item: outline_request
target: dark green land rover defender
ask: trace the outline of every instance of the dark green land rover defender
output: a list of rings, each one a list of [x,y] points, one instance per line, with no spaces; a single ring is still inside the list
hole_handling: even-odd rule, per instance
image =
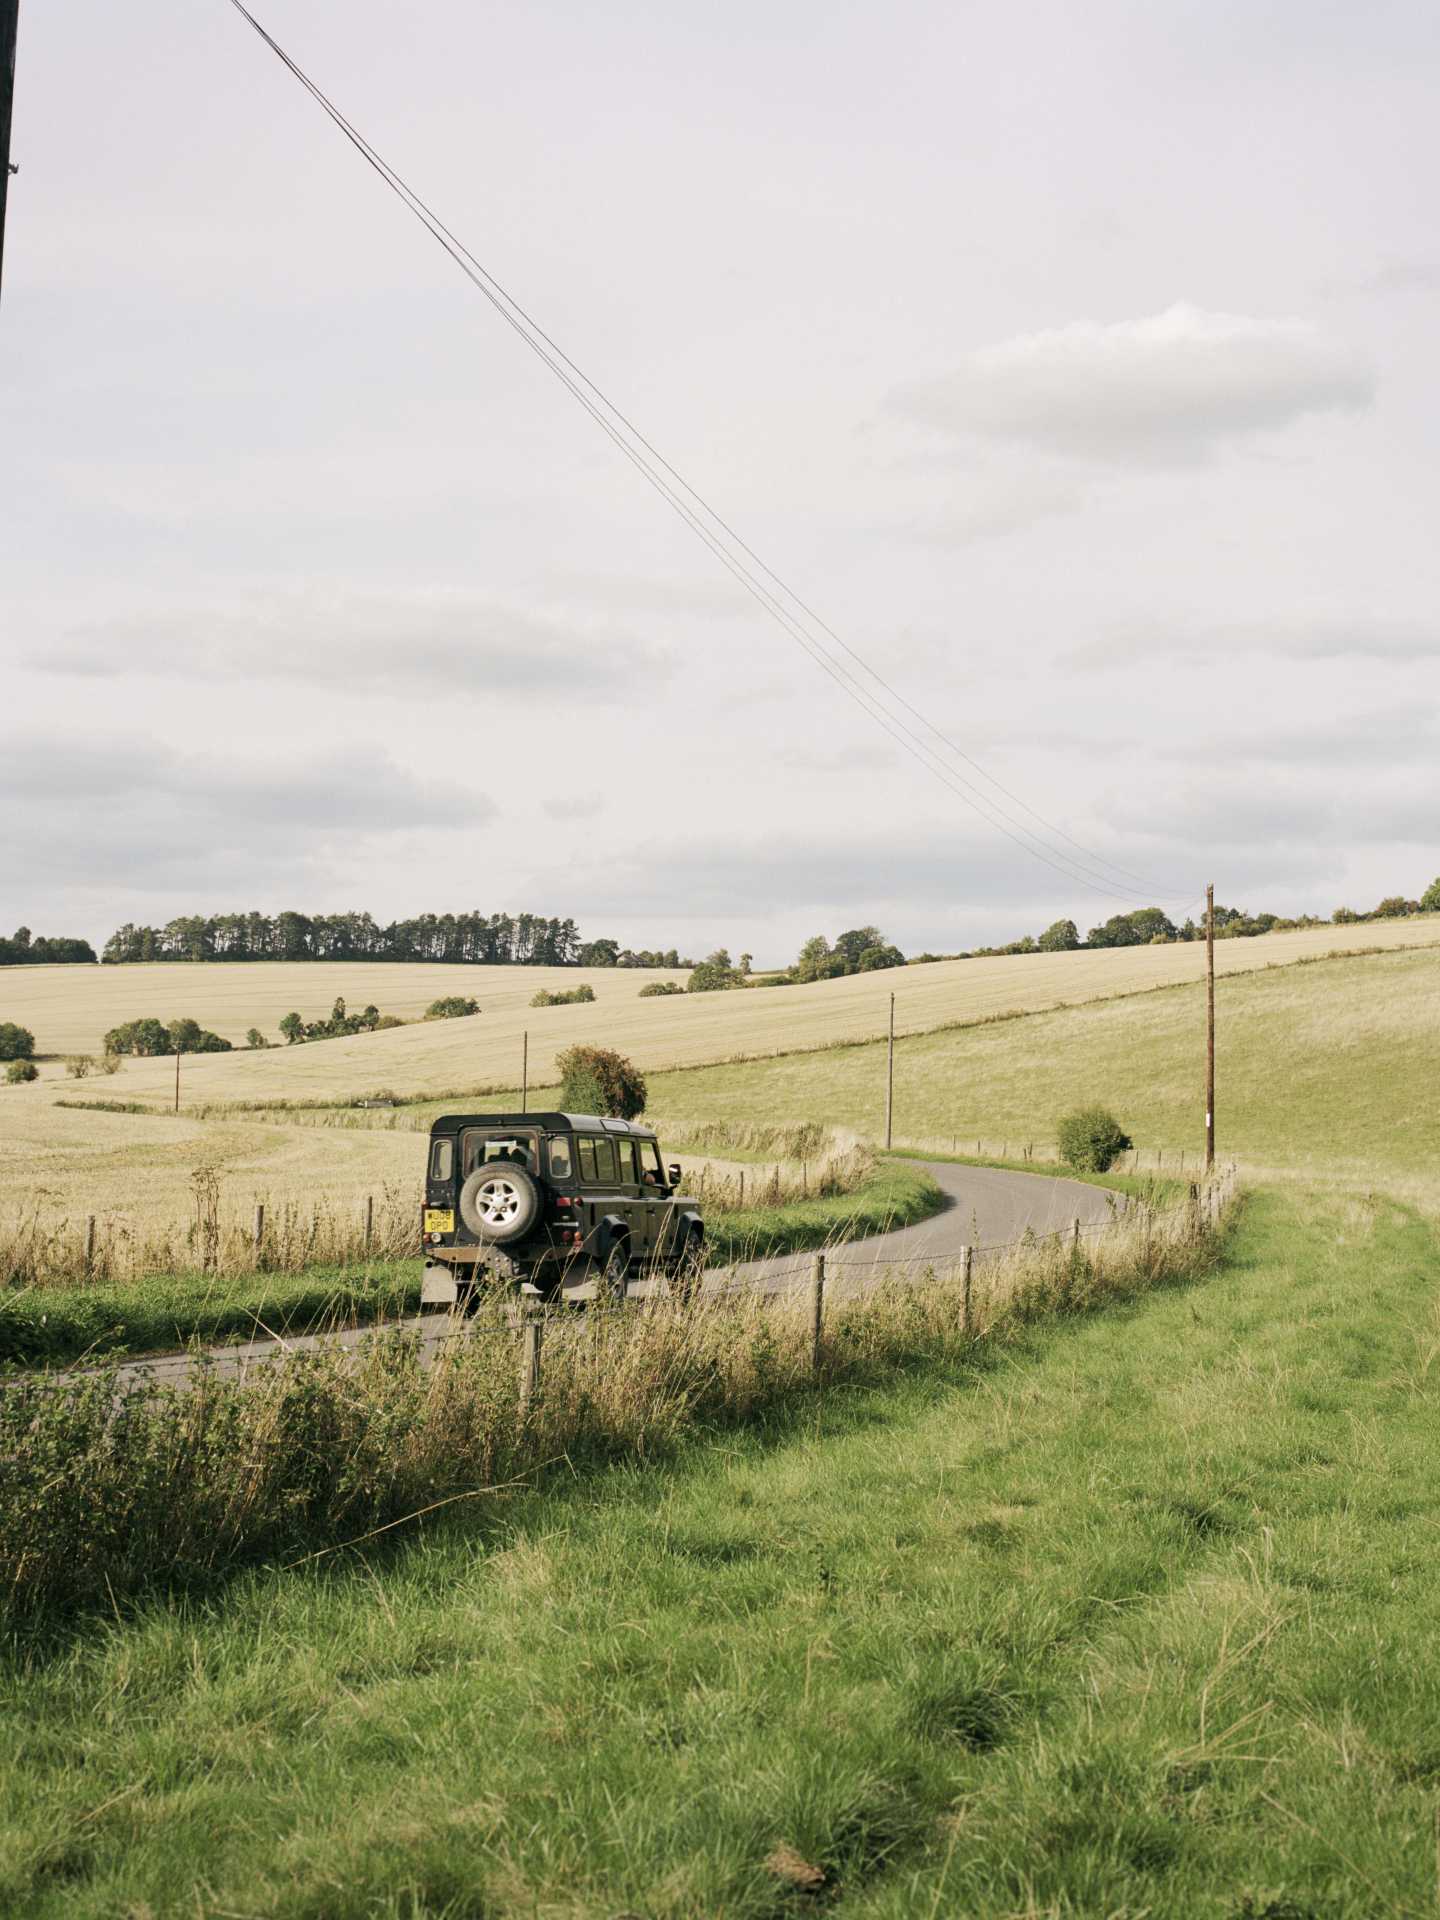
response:
[[[582,1298],[598,1292],[619,1298],[632,1276],[663,1274],[680,1295],[693,1293],[704,1267],[704,1229],[698,1202],[680,1193],[681,1168],[663,1164],[655,1131],[638,1123],[586,1115],[512,1114],[442,1115],[431,1128],[421,1240],[426,1258],[421,1302],[434,1305],[456,1304],[485,1281],[513,1283],[529,1294]]]

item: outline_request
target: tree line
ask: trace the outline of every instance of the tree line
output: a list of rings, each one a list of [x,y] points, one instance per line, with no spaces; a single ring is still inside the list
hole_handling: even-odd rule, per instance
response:
[[[163,926],[123,925],[105,943],[101,958],[105,964],[166,961],[354,961],[614,967],[690,966],[675,948],[665,952],[627,949],[608,937],[584,942],[574,920],[530,914],[432,913],[381,924],[365,911],[311,915],[289,910],[270,916],[256,912],[179,916]]]
[[[0,938],[0,965],[87,963],[95,964],[96,956],[93,947],[84,939],[65,937],[34,937],[29,928],[21,925],[10,938]]]

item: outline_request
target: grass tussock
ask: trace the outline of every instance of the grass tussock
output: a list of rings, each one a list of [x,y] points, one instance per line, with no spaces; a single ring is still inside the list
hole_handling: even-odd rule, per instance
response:
[[[417,1332],[386,1330],[356,1345],[295,1353],[242,1386],[204,1374],[190,1387],[159,1389],[105,1369],[71,1381],[25,1377],[0,1390],[0,1616],[13,1631],[35,1630],[150,1587],[204,1587],[253,1560],[282,1561],[358,1541],[456,1502],[495,1499],[507,1484],[592,1461],[664,1456],[698,1425],[727,1426],[797,1409],[818,1386],[869,1379],[918,1360],[952,1361],[1040,1314],[1077,1311],[1211,1268],[1226,1194],[1217,1186],[1199,1209],[1133,1210],[1085,1241],[1030,1242],[978,1269],[968,1290],[961,1274],[895,1275],[875,1290],[832,1299],[814,1365],[808,1301],[794,1294],[768,1304],[749,1293],[709,1295],[688,1311],[670,1300],[551,1318],[539,1390],[520,1405],[516,1333],[502,1305],[487,1306],[427,1349]]]

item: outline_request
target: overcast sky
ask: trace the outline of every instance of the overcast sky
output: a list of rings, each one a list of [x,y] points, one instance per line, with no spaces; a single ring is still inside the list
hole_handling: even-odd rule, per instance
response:
[[[855,707],[715,564],[391,197],[224,0],[24,0],[0,337],[1,926],[91,935],[196,909],[540,910],[633,943],[790,957],[804,936],[874,920],[906,948],[954,949],[1156,900],[1183,914],[1213,875],[1223,902],[1295,912],[1418,892],[1439,870],[1440,609],[1436,523],[1440,14],[1420,0],[830,5],[418,1],[256,0],[259,16],[479,257],[743,535],[920,713],[1075,841],[1147,880],[1111,898],[1001,838]]]

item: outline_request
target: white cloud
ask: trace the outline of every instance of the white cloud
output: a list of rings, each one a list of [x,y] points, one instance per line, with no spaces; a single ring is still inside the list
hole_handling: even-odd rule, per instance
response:
[[[1072,666],[1099,669],[1128,669],[1135,661],[1158,657],[1169,663],[1188,656],[1202,662],[1218,654],[1288,658],[1317,661],[1373,660],[1400,664],[1440,659],[1440,622],[1413,622],[1363,614],[1329,614],[1312,618],[1300,617],[1199,626],[1157,618],[1153,623],[1112,633],[1071,651],[1067,658]]]
[[[589,620],[461,595],[284,595],[243,604],[172,609],[87,623],[22,655],[22,664],[39,671],[88,679],[126,678],[150,673],[172,681],[306,683],[340,691],[396,690],[504,700],[545,688],[584,693],[587,698],[628,697],[637,670],[650,682],[670,670],[669,650],[641,641],[634,634]]]
[[[1087,322],[1020,336],[972,353],[950,375],[898,389],[892,403],[907,415],[948,432],[1016,442],[1071,457],[1110,465],[1192,465],[1234,438],[1282,428],[1309,413],[1364,408],[1374,399],[1375,377],[1358,356],[1305,322],[1208,312],[1179,303],[1152,317],[1104,325]]]

